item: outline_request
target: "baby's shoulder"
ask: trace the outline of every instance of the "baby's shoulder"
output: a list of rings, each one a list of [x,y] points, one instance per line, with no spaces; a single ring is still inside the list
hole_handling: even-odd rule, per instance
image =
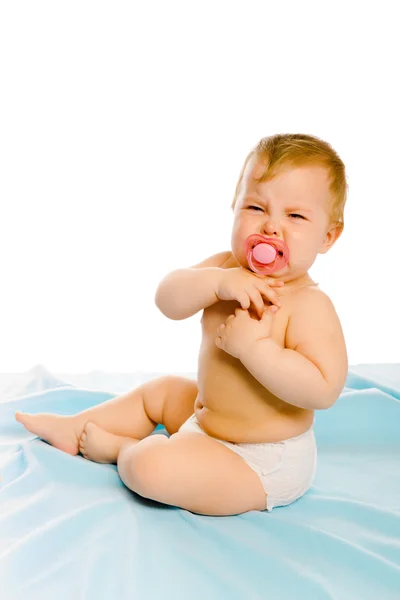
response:
[[[289,296],[290,300],[288,308],[288,313],[291,318],[297,315],[304,316],[309,313],[312,315],[316,311],[321,312],[332,311],[336,312],[332,301],[326,292],[325,292],[316,284],[297,289]]]
[[[295,291],[288,307],[288,320],[286,334],[286,341],[287,347],[292,348],[296,347],[300,339],[306,336],[334,330],[334,329],[341,330],[341,325],[334,305],[330,297],[316,285],[303,288]]]
[[[306,303],[311,299],[316,302],[321,301],[324,297],[329,299],[329,296],[320,288],[318,283],[308,285],[307,283],[304,287],[300,287],[294,290],[290,295],[293,300],[293,307],[300,303]]]

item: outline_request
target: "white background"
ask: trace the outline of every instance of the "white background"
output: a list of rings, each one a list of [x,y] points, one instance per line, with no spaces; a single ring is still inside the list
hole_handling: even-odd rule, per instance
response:
[[[328,254],[318,258],[310,273],[334,301],[344,329],[351,363],[400,362],[398,306],[400,171],[398,65],[400,47],[395,2],[217,2],[163,2],[42,1],[28,2],[4,1],[0,6],[0,204],[0,257],[1,279],[0,314],[0,371],[21,372],[40,362],[52,371],[82,372],[97,368],[112,371],[196,371],[200,337],[199,314],[185,321],[169,321],[154,305],[155,290],[162,277],[173,269],[188,266],[229,247],[232,216],[230,206],[238,175],[247,153],[262,137],[276,133],[308,133],[326,140],[335,148],[347,166],[349,193],[343,236]]]

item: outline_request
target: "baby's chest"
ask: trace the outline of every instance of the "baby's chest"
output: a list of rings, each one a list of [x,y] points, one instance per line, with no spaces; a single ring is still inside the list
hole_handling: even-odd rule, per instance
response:
[[[204,310],[201,321],[202,325],[203,338],[204,342],[208,339],[214,343],[217,329],[221,324],[225,322],[228,317],[235,314],[235,309],[240,307],[239,303],[235,301],[229,302],[225,301],[221,301]],[[271,337],[280,347],[285,347],[285,338],[288,320],[287,310],[282,306],[279,311],[275,314],[271,333]],[[254,314],[251,313],[254,318],[256,318]]]

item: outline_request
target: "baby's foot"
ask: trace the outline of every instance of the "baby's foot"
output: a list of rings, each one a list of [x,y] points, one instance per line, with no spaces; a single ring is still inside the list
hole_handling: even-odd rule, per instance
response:
[[[36,435],[53,446],[71,455],[77,455],[79,451],[78,444],[82,428],[80,430],[76,419],[72,416],[63,416],[44,413],[33,415],[26,413],[16,412],[15,417],[17,421],[24,425],[27,430]]]
[[[99,427],[91,422],[87,422],[84,428],[79,441],[79,450],[84,457],[92,461],[102,463],[112,463],[116,464],[121,446],[128,441],[132,442],[137,441],[132,439],[112,434]]]

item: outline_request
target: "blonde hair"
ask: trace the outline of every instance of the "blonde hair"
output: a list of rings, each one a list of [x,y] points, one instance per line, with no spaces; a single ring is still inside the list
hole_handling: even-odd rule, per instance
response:
[[[250,159],[256,155],[265,163],[265,172],[257,179],[258,183],[270,180],[287,167],[316,166],[321,166],[327,169],[329,178],[329,187],[331,195],[331,200],[329,208],[331,222],[339,225],[343,230],[344,222],[344,209],[347,199],[348,186],[346,178],[345,165],[333,148],[326,142],[316,137],[305,134],[278,134],[262,138],[258,144],[251,150],[244,163],[238,180],[232,205],[232,209],[234,209],[245,169]]]

